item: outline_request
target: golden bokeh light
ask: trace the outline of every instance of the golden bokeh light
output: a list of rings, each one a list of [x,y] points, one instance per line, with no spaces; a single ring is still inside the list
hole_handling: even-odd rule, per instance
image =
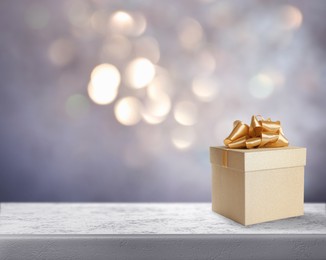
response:
[[[178,127],[174,129],[173,130],[171,134],[171,139],[172,143],[177,149],[184,150],[190,148],[193,144],[195,140],[196,137],[194,129],[191,127]]]
[[[163,92],[159,92],[161,93],[155,93],[155,95],[149,95],[145,102],[142,113],[142,118],[143,116],[144,121],[150,124],[158,124],[164,121],[166,118],[171,109],[171,100],[169,96],[165,93]]]
[[[121,10],[116,12],[111,15],[109,22],[109,27],[113,32],[118,33],[124,34],[126,35],[139,36],[145,32],[147,24],[145,17],[142,14],[138,13],[131,13],[124,11]]]
[[[198,77],[193,80],[192,87],[192,91],[194,94],[200,101],[209,102],[215,99],[215,98],[218,93],[218,86],[217,81],[212,78],[206,77]]]
[[[142,117],[145,122],[149,124],[154,125],[162,123],[166,118],[166,116],[164,116],[158,117],[151,114],[147,111],[143,111],[142,113]]]
[[[111,88],[109,87],[111,86],[99,85],[94,85],[90,82],[88,86],[88,93],[93,102],[99,105],[105,105],[109,104],[113,102],[117,96],[118,92],[117,89]]]
[[[126,69],[126,75],[127,81],[129,86],[137,89],[145,87],[152,81],[156,73],[154,65],[147,59],[145,58],[136,58],[129,63]]]
[[[303,20],[303,16],[302,13],[297,7],[289,5],[285,5],[287,6],[282,7],[281,12],[281,21],[283,25],[284,29],[290,30],[294,29],[298,29],[301,25]]]
[[[132,16],[127,12],[123,11],[118,11],[114,13],[113,13],[109,21],[109,25],[111,30],[115,32],[120,33],[128,34],[132,31],[134,24],[134,20]]]
[[[142,35],[145,31],[147,27],[147,22],[145,18],[141,13],[137,12],[136,12],[132,14],[134,21],[133,31],[132,29],[131,34],[133,36],[138,36]]]
[[[91,74],[91,82],[95,87],[101,85],[107,86],[113,89],[117,89],[119,86],[121,79],[120,73],[119,72],[117,68],[113,65],[104,63],[99,65],[94,68]]]
[[[170,111],[171,107],[171,101],[168,95],[162,92],[159,94],[161,95],[153,96],[147,99],[145,105],[148,111],[150,111],[151,114],[158,117],[166,116]]]
[[[150,116],[160,118],[164,117],[170,112],[171,108],[171,100],[169,96],[163,92],[162,91],[159,95],[151,96],[150,96],[146,99],[144,107],[145,115],[149,115]]]
[[[194,50],[198,48],[200,46],[203,39],[203,31],[202,27],[199,22],[192,18],[185,18],[180,24],[178,28],[178,37],[180,45],[185,49],[190,50]]]
[[[154,79],[150,83],[147,88],[147,94],[150,98],[151,97],[159,96],[161,92],[168,94],[171,98],[174,94],[174,90],[175,91],[171,77],[168,71],[165,69],[159,66],[155,66],[156,72]]]
[[[185,126],[189,126],[194,125],[197,121],[197,108],[195,104],[189,101],[182,101],[178,103],[177,103],[174,108],[174,117],[176,121],[180,124]]]
[[[118,70],[114,65],[108,64],[103,64],[96,66],[93,70],[91,74],[91,80],[88,86],[88,93],[91,99],[96,103],[100,105],[105,105],[110,103],[114,101],[118,93],[118,89],[121,79],[120,74]]]
[[[258,99],[264,99],[270,96],[272,93],[274,89],[274,84],[271,78],[265,74],[260,73],[252,78],[249,82],[249,88],[250,94],[254,97]]]
[[[141,115],[142,105],[138,99],[134,97],[127,97],[120,99],[115,105],[114,110],[115,116],[119,123],[129,126],[137,124],[141,119]]]

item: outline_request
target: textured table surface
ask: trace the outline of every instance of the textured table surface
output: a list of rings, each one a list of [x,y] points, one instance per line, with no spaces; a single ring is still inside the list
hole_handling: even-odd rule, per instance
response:
[[[40,235],[45,234],[60,234],[64,235],[85,234],[184,234],[190,235],[195,234],[326,234],[326,204],[305,204],[305,212],[304,216],[281,220],[245,227],[239,224],[212,212],[210,203],[168,203],[121,204],[101,203],[91,204],[87,203],[83,204],[59,203],[55,204],[31,203],[26,204],[20,203],[2,203],[0,217],[0,234],[9,234],[13,235],[26,234]]]
[[[48,203],[2,203],[0,214],[0,259],[30,260],[47,259],[178,259],[317,259],[326,259],[326,204],[305,204],[305,212],[304,216],[244,227],[239,224],[212,212],[210,203],[177,203],[167,204],[163,203],[125,204],[98,203],[94,204]]]

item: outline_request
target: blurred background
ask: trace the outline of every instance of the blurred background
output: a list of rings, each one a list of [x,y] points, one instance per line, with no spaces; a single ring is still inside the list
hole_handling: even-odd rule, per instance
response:
[[[231,130],[233,121],[237,119],[250,123],[251,115],[258,114],[281,121],[283,129],[291,144],[309,148],[305,179],[305,201],[310,202],[326,201],[326,159],[325,155],[326,139],[326,56],[326,2],[322,0],[312,1],[237,1],[191,0],[173,1],[135,0],[131,1],[85,0],[32,1],[2,0],[0,4],[0,116],[1,120],[0,135],[0,201],[158,201],[167,202],[210,201],[210,179],[209,146],[221,145]]]

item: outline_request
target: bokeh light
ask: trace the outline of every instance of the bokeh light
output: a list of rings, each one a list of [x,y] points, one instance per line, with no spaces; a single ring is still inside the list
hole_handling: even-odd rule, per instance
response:
[[[156,73],[154,78],[148,86],[147,89],[147,95],[151,97],[158,96],[161,92],[166,93],[171,97],[174,95],[175,91],[174,84],[168,71],[162,67],[156,66],[155,69],[156,69]]]
[[[297,29],[301,26],[303,18],[303,16],[301,12],[297,7],[289,5],[287,5],[281,8],[281,21],[284,27],[284,29],[290,30],[293,29]]]
[[[192,90],[195,95],[200,101],[209,102],[215,99],[215,98],[218,93],[218,85],[217,80],[210,77],[198,77],[193,80],[192,86]]]
[[[148,85],[153,79],[155,75],[155,69],[154,65],[147,59],[145,58],[137,58],[135,59],[129,63],[126,69],[126,75],[129,86],[130,86],[137,89],[142,88]]]
[[[88,93],[91,99],[96,103],[100,105],[105,105],[111,103],[116,97],[118,92],[118,88],[121,80],[119,71],[114,65],[108,64],[103,64],[96,66],[93,70],[91,74],[91,80],[88,86]]]
[[[169,96],[163,92],[158,93],[160,94],[156,93],[148,96],[145,102],[142,114],[144,121],[150,124],[158,124],[164,121],[166,117],[170,111],[171,107],[171,101]]]
[[[195,50],[200,47],[201,44],[203,39],[203,31],[201,26],[199,22],[196,20],[192,18],[185,18],[180,24],[178,30],[178,36],[179,42],[182,47],[187,50]]]
[[[261,74],[265,75],[271,79],[275,87],[281,87],[285,84],[286,80],[283,73],[279,70],[277,70],[272,68],[268,68],[261,71]]]
[[[114,110],[115,115],[118,122],[124,125],[129,126],[137,124],[141,119],[141,115],[142,105],[138,99],[134,97],[126,97],[117,101],[115,105]]]
[[[171,108],[171,101],[168,95],[162,92],[160,95],[148,97],[146,105],[147,108],[153,116],[162,117],[162,116],[166,116],[169,112]]]
[[[126,34],[124,35],[140,36],[145,31],[146,27],[146,20],[142,14],[138,13],[131,13],[124,11],[118,11],[114,13],[113,13],[111,17],[109,22],[109,26],[112,32]]]
[[[194,129],[191,127],[182,127],[180,126],[172,130],[171,137],[172,144],[178,149],[183,150],[190,148],[193,144],[195,140],[196,137]]]
[[[133,14],[134,22],[135,20],[134,27],[131,34],[134,36],[138,36],[142,35],[145,31],[147,27],[147,22],[145,18],[142,14],[138,12],[134,12]]]
[[[110,26],[113,31],[121,33],[129,34],[132,30],[134,24],[134,20],[131,15],[127,12],[123,11],[117,11],[111,16],[110,21]]]
[[[197,108],[195,104],[189,101],[183,101],[176,103],[176,104],[174,108],[174,117],[176,121],[180,124],[185,126],[189,126],[194,125],[197,121]]]
[[[249,85],[249,90],[252,96],[258,99],[264,99],[270,96],[272,93],[274,89],[274,85],[272,79],[268,76],[264,74],[260,74],[256,76],[255,76],[250,80]]]

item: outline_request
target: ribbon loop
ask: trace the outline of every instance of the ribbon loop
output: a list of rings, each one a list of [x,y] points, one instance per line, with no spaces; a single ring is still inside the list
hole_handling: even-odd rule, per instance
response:
[[[234,127],[230,135],[224,140],[224,144],[227,146],[236,141],[238,142],[238,139],[243,137],[246,136],[247,133],[249,128],[248,125],[247,125],[240,121],[235,121],[234,123]]]
[[[290,145],[282,130],[280,121],[272,121],[269,117],[266,121],[261,115],[258,121],[258,116],[252,116],[250,126],[249,126],[241,121],[237,120],[234,123],[234,127],[232,131],[228,137],[224,141],[224,143],[227,147],[235,149],[244,148],[250,149],[255,148],[265,148],[280,147],[284,147]]]

